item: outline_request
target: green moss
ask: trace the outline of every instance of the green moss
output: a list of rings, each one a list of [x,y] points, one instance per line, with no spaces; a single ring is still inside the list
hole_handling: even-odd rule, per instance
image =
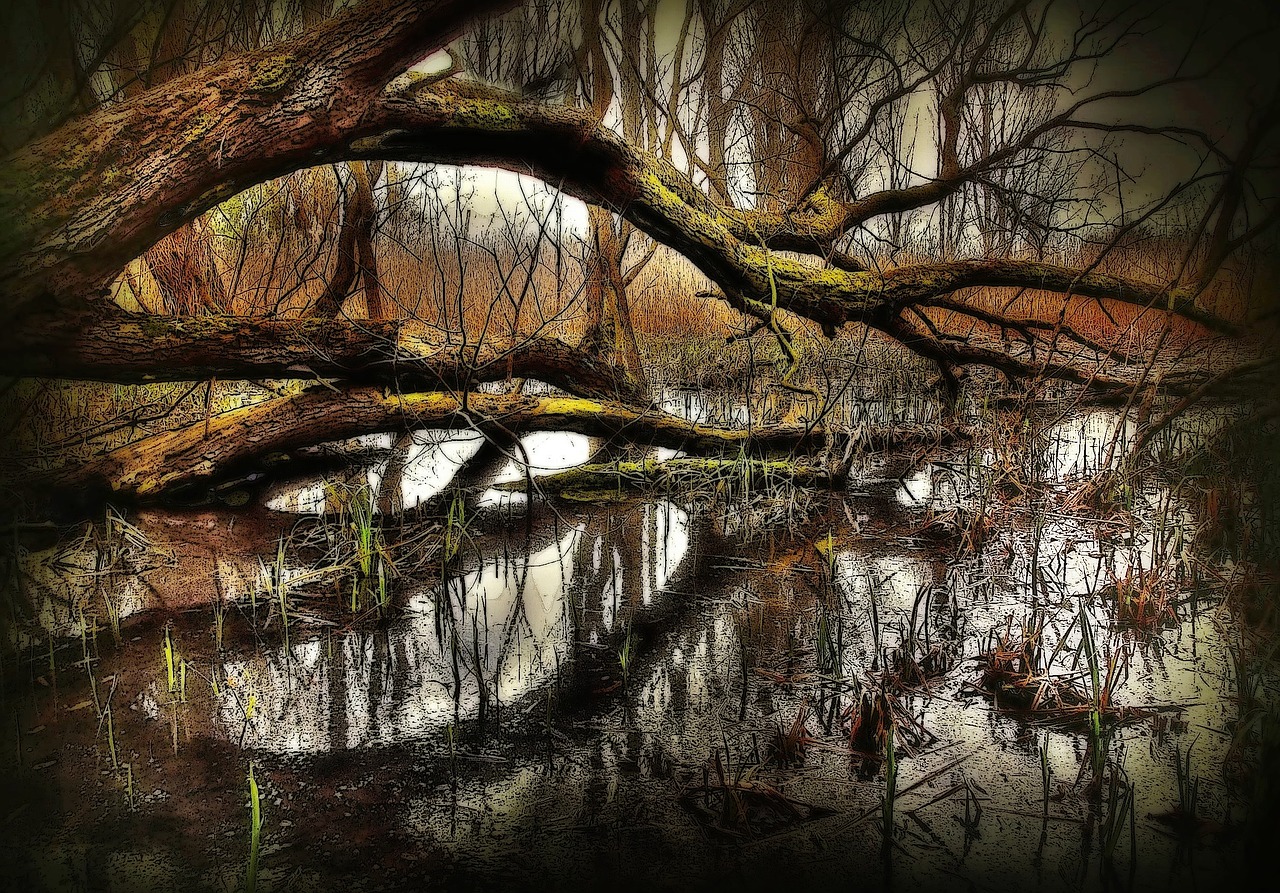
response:
[[[259,92],[272,93],[280,91],[286,86],[294,72],[297,60],[295,56],[288,54],[272,54],[263,58],[255,68],[249,83],[250,88]]]
[[[218,122],[217,117],[202,109],[197,109],[187,121],[182,131],[184,139],[188,142],[194,142],[201,139],[212,131]]]
[[[138,324],[142,334],[151,339],[158,339],[168,334],[170,330],[170,325],[168,321],[158,316],[150,315],[144,315],[139,318]]]
[[[594,415],[604,412],[604,407],[600,402],[582,398],[559,397],[543,400],[544,412],[550,415],[561,414],[565,415],[582,414]]]
[[[473,99],[459,106],[454,116],[461,124],[489,129],[501,129],[518,124],[518,118],[512,106],[508,102],[486,99]]]
[[[585,489],[571,489],[562,491],[558,494],[561,499],[572,502],[596,504],[609,504],[626,502],[630,497],[615,490]]]

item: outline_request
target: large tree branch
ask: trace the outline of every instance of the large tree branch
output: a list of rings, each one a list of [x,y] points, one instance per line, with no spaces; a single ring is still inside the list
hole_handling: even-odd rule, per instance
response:
[[[218,202],[264,180],[316,164],[327,151],[352,139],[385,84],[412,63],[447,43],[481,13],[513,4],[510,0],[367,0],[348,8],[301,37],[207,66],[122,102],[110,104],[70,122],[4,160],[0,168],[0,270],[8,290],[4,318],[19,314],[30,304],[53,298],[72,302],[101,289],[128,262],[170,232]]]
[[[0,352],[0,374],[52,376],[126,382],[267,378],[340,378],[347,381],[382,384],[393,390],[466,389],[478,383],[509,378],[534,378],[575,394],[644,402],[644,391],[621,369],[586,354],[558,339],[546,337],[488,337],[479,344],[463,342],[461,337],[410,320],[384,321],[312,318],[257,320],[226,316],[172,317],[113,312],[32,331],[9,352]]]
[[[998,370],[1011,379],[1031,380],[1049,378],[1078,385],[1096,396],[1107,398],[1121,397],[1137,390],[1156,388],[1175,395],[1187,394],[1197,386],[1200,376],[1194,373],[1165,377],[1157,382],[1144,382],[1141,378],[1115,376],[1102,371],[1102,361],[1095,359],[1093,369],[1079,367],[1060,357],[1061,351],[1055,351],[1053,356],[1040,361],[1019,358],[1004,350],[988,346],[974,340],[943,337],[936,330],[924,332],[900,317],[887,323],[884,330],[906,347],[921,356],[936,361],[942,369],[944,377],[950,375],[949,367],[978,365]],[[926,326],[932,325],[924,318]]]
[[[1220,332],[1236,332],[1235,326],[1195,306],[1195,291],[1170,289],[1163,284],[1029,261],[991,260],[915,265],[881,272],[826,269],[781,256],[758,243],[765,236],[714,202],[671,164],[634,149],[583,111],[542,105],[481,86],[446,82],[385,93],[380,89],[389,72],[368,70],[359,51],[347,49],[339,60],[326,57],[306,42],[293,42],[294,52],[269,51],[230,59],[117,107],[86,116],[9,161],[0,182],[0,210],[31,211],[0,246],[0,271],[10,274],[10,307],[84,308],[83,295],[102,289],[127,261],[187,220],[249,185],[309,164],[362,159],[485,164],[533,174],[591,203],[613,208],[654,238],[680,251],[722,287],[729,303],[749,313],[753,302],[766,301],[819,322],[829,331],[851,320],[886,328],[904,308],[969,287],[1025,287],[1170,309]],[[456,0],[437,0],[420,21],[392,0],[374,4],[394,10],[444,39],[467,17]],[[351,28],[356,13],[375,8],[361,4],[327,27]],[[399,56],[365,46],[363,52],[385,61]],[[347,75],[325,74],[335,61],[347,66]],[[27,326],[8,326],[10,341]]]
[[[649,234],[685,255],[724,289],[728,301],[745,310],[745,298],[768,301],[776,289],[778,304],[831,328],[855,319],[874,324],[897,314],[903,307],[968,287],[1026,287],[1167,308],[1220,332],[1236,332],[1234,325],[1196,307],[1192,290],[1169,289],[1165,284],[1031,261],[986,260],[914,265],[882,272],[823,269],[778,255],[743,236],[741,224],[668,163],[638,151],[579,111],[526,103],[502,93],[468,85],[444,84],[410,98],[388,97],[372,121],[382,126],[382,132],[361,138],[350,147],[362,157],[414,161],[488,164],[533,174],[590,203],[610,206]]]
[[[207,426],[202,423],[146,439],[115,450],[94,462],[57,475],[53,483],[61,487],[91,486],[142,499],[152,498],[172,487],[217,478],[268,452],[282,452],[374,432],[437,428],[475,430],[500,437],[527,431],[568,431],[712,454],[750,446],[761,451],[784,450],[801,445],[820,449],[827,439],[824,430],[795,426],[746,430],[701,426],[665,413],[639,410],[618,403],[577,398],[546,398],[434,393],[394,395],[379,389],[352,388],[338,395],[326,389],[313,389],[294,396],[275,399],[215,416]]]

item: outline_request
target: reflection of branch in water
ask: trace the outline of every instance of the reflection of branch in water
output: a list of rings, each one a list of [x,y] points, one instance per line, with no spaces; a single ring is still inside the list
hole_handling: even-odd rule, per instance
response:
[[[658,598],[659,593],[675,594],[695,573],[698,562],[694,557],[703,522],[694,529],[694,519],[677,505],[665,502],[644,503],[594,516],[599,523],[578,542],[573,559],[573,577],[567,595],[574,626],[570,636],[573,655],[569,676],[563,682],[560,711],[569,711],[597,696],[621,690],[622,653],[625,648],[628,675],[634,676],[646,645],[696,602],[680,597]]]
[[[580,538],[581,530],[552,524],[552,543],[535,549],[534,534],[526,530],[523,537],[510,537],[494,544],[492,551],[476,551],[471,554],[490,556],[473,569],[452,574],[428,597],[434,604],[437,642],[452,671],[455,721],[460,719],[464,677],[474,682],[477,699],[477,731],[484,736],[490,714],[500,723],[502,684],[514,668],[516,681],[528,687],[538,684],[539,672],[554,663],[560,666],[563,641],[554,631],[563,612],[569,573],[566,557],[574,546],[568,540]],[[543,654],[549,646],[553,655]]]
[[[379,483],[375,501],[379,512],[385,516],[399,513],[404,510],[403,487],[404,475],[411,449],[415,443],[414,432],[408,431],[399,435],[391,446],[390,453]]]

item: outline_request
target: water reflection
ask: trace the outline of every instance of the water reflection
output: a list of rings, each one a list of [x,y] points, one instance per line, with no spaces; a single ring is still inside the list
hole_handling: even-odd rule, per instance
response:
[[[409,594],[403,612],[387,628],[334,631],[286,650],[283,646],[226,659],[222,669],[229,681],[215,711],[221,735],[252,748],[280,752],[311,752],[421,739],[459,721],[486,720],[500,714],[501,709],[556,680],[582,643],[592,648],[615,639],[626,607],[651,607],[686,558],[691,543],[690,517],[684,510],[666,501],[643,504],[630,512],[590,525],[562,526],[550,543],[522,553],[520,539],[509,539],[472,570],[450,576],[441,584]],[[252,716],[245,715],[249,695],[256,705]]]
[[[173,799],[130,808],[149,829],[220,799],[227,817],[216,826],[242,857],[244,762],[254,759],[271,794],[271,838],[282,875],[318,840],[340,849],[375,837],[386,865],[451,853],[477,862],[487,879],[515,860],[558,869],[603,834],[639,866],[669,864],[671,855],[719,858],[703,841],[718,829],[685,808],[688,788],[713,780],[718,758],[728,777],[834,813],[823,820],[803,806],[772,841],[751,827],[736,826],[734,859],[818,864],[838,852],[842,872],[881,837],[864,819],[880,815],[884,766],[852,751],[852,711],[864,692],[887,692],[897,712],[900,810],[924,836],[898,835],[895,868],[903,878],[998,876],[1003,889],[1031,888],[1048,872],[1062,873],[1068,888],[1100,865],[1097,806],[1087,795],[1089,730],[1002,708],[980,689],[979,658],[995,629],[1015,631],[1033,615],[1042,620],[1044,668],[1088,693],[1081,616],[1113,676],[1112,703],[1150,712],[1110,734],[1107,753],[1134,783],[1138,876],[1159,884],[1174,843],[1154,819],[1177,803],[1176,760],[1193,748],[1203,816],[1234,823],[1240,809],[1220,770],[1230,763],[1246,695],[1259,701],[1278,686],[1274,669],[1244,669],[1238,622],[1205,585],[1225,564],[1197,549],[1196,524],[1205,512],[1184,486],[1144,478],[1113,513],[1070,498],[1105,463],[1119,414],[1110,411],[1068,418],[1002,452],[1035,485],[1023,494],[996,487],[996,451],[960,448],[929,463],[888,457],[880,477],[750,539],[717,534],[710,510],[657,501],[571,511],[541,504],[511,530],[477,532],[443,582],[401,580],[396,611],[383,625],[333,608],[310,627],[308,595],[299,594],[287,650],[257,560],[276,540],[258,528],[247,546],[197,565],[187,555],[166,570],[192,589],[214,587],[235,606],[225,652],[211,644],[210,613],[156,612],[133,621],[119,648],[85,664],[117,709],[114,741],[153,790]],[[441,431],[364,442],[387,455],[356,478],[402,494],[390,511],[432,496],[481,456],[476,492],[496,474],[513,478],[512,449]],[[33,682],[31,702],[48,713],[17,728],[26,746],[37,746],[57,716],[59,736],[83,726],[82,750],[109,766],[103,729],[80,669],[60,669],[53,691]],[[88,542],[67,554],[68,581],[42,576],[49,616],[106,587],[128,611],[157,575],[99,575],[105,544]],[[1116,622],[1114,585],[1153,571],[1178,600],[1178,618],[1144,631]],[[159,656],[166,623],[189,665],[221,682],[210,696],[192,675],[190,699],[167,689]],[[942,647],[950,658],[941,671],[906,684],[885,679],[896,649]],[[531,437],[524,442],[540,472],[582,460],[589,444],[561,436]],[[119,813],[97,807],[126,788],[83,787],[82,764],[42,757],[28,763],[63,776],[113,823]],[[799,716],[814,740],[800,765],[781,766],[775,743]],[[1009,860],[1010,849],[1043,834],[1041,754],[1049,771],[1049,827],[1035,859]],[[181,537],[199,527],[228,547],[226,516],[185,518]],[[457,723],[468,763],[449,765],[444,728]],[[380,808],[377,834],[367,811],[348,806],[361,793]],[[638,644],[625,682],[619,657],[633,635]],[[981,513],[984,535],[965,538],[960,530]],[[488,731],[518,729],[518,735],[476,736],[483,715]],[[396,778],[393,790],[373,788],[378,776]],[[313,820],[324,827],[309,838],[297,831]],[[969,821],[972,793],[985,818]],[[338,760],[294,758],[340,751]],[[925,526],[949,516],[944,532]],[[829,533],[831,552],[814,548]]]
[[[493,485],[523,480],[526,475],[535,477],[578,466],[588,461],[592,452],[592,439],[572,432],[536,432],[519,438],[519,447],[508,452],[511,458],[490,482],[491,486],[482,495],[477,504],[482,507],[505,506],[523,503],[528,497],[523,491],[496,489]]]
[[[497,443],[478,433],[428,429],[411,432],[392,440],[389,434],[367,439],[359,445],[380,455],[375,461],[364,463],[339,478],[339,487],[349,490],[366,486],[375,496],[375,510],[387,514],[410,510],[431,502],[457,480],[461,472],[483,456],[486,462],[496,464],[496,471],[481,469],[480,483],[490,485],[477,504],[484,506],[497,506],[523,501],[524,493],[492,489],[492,485],[523,479],[526,472],[535,477],[579,465],[589,460],[592,450],[591,439],[572,432],[535,432],[518,438],[518,442]],[[333,477],[318,477],[277,487],[264,502],[270,510],[300,514],[315,514],[335,511]]]

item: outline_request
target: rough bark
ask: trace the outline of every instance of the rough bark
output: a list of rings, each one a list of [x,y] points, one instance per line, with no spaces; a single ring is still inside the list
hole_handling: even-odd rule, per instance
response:
[[[518,378],[534,378],[576,394],[642,401],[645,391],[622,371],[554,338],[489,338],[480,344],[464,344],[431,327],[412,321],[348,321],[340,319],[250,319],[222,316],[176,318],[116,312],[84,320],[72,319],[29,336],[18,353],[0,353],[0,374],[78,378],[131,383],[206,379],[295,378],[339,378],[345,381],[383,384],[394,390],[469,389],[482,382]]]
[[[854,320],[894,333],[903,310],[976,287],[1024,287],[1169,309],[1225,333],[1239,328],[1197,307],[1198,290],[1025,260],[1006,259],[917,264],[880,272],[836,270],[778,255],[777,248],[812,249],[863,220],[944,199],[982,169],[964,168],[947,155],[935,180],[839,203],[819,191],[801,209],[763,214],[724,208],[695,186],[688,176],[609,131],[588,111],[543,105],[472,84],[428,83],[383,90],[397,73],[451,38],[480,11],[505,4],[456,0],[369,0],[349,7],[295,40],[221,61],[74,120],[5,160],[0,169],[0,271],[7,284],[0,340],[7,370],[19,374],[87,375],[123,380],[172,377],[232,363],[189,349],[176,329],[156,344],[136,336],[144,324],[125,320],[133,334],[113,335],[103,321],[118,318],[95,308],[111,279],[133,258],[216,203],[255,183],[307,166],[342,161],[380,160],[485,164],[534,174],[593,204],[612,210],[687,257],[721,287],[725,300],[746,313],[768,318],[775,304],[819,322],[829,331]],[[313,346],[304,331],[280,331],[292,340],[269,347],[239,341],[255,334],[255,322],[219,323],[237,332],[215,334],[183,322],[198,340],[242,354],[268,350],[291,357],[276,369],[329,363],[323,350],[299,360]],[[1035,138],[1072,122],[1060,116],[1035,129]],[[348,374],[358,362],[351,354],[340,364]],[[375,362],[386,361],[385,350],[369,347]]]
[[[34,306],[75,304],[101,291],[124,265],[186,221],[249,186],[300,168],[348,158],[323,156],[359,137],[370,105],[380,100],[382,86],[414,62],[447,43],[480,13],[509,4],[507,0],[370,0],[350,7],[299,38],[231,57],[174,79],[164,85],[74,119],[5,160],[0,176],[0,210],[5,216],[0,238],[0,272],[8,285],[5,319],[22,316]]]
[[[639,410],[619,403],[578,398],[540,398],[470,394],[459,396],[437,393],[394,395],[379,389],[354,388],[338,395],[326,389],[311,389],[297,396],[278,398],[215,416],[210,422],[159,435],[122,447],[87,465],[58,474],[51,482],[55,487],[100,490],[141,500],[154,499],[168,489],[205,481],[246,468],[256,457],[376,432],[434,428],[475,430],[501,437],[529,431],[570,431],[705,454],[736,453],[743,448],[764,453],[798,448],[821,449],[829,436],[824,430],[793,426],[764,427],[749,431],[698,425],[665,413]],[[919,432],[908,438],[899,433],[874,432],[868,438],[883,447],[890,439],[939,442],[938,432]]]
[[[152,94],[97,123],[98,139],[82,133],[80,176],[61,181],[73,159],[37,164],[31,152],[68,155],[64,146],[39,145],[12,161],[0,189],[0,207],[24,204],[37,210],[27,232],[6,240],[13,280],[9,306],[58,303],[76,305],[114,276],[127,260],[185,220],[252,183],[310,162],[360,158],[449,163],[482,163],[536,174],[586,201],[615,209],[656,239],[685,255],[721,286],[728,302],[747,312],[760,312],[752,305],[776,293],[778,305],[833,328],[853,320],[879,326],[906,306],[972,287],[1028,287],[1170,309],[1220,331],[1235,332],[1236,327],[1195,306],[1195,291],[1171,289],[1157,283],[1032,261],[1002,259],[914,265],[886,271],[845,272],[787,258],[742,238],[748,222],[716,205],[668,163],[639,152],[580,110],[544,106],[488,89],[450,83],[361,103],[363,117],[337,123],[303,115],[311,126],[300,131],[291,111],[293,80],[284,73],[286,97],[266,99],[242,60],[222,63],[198,90],[183,77],[161,93],[173,104],[161,121],[141,122]],[[217,126],[196,136],[189,145],[208,142],[199,149],[174,149],[173,140],[213,105],[219,109]],[[91,183],[109,148],[129,155]],[[136,127],[145,137],[130,143],[118,139],[122,126]],[[235,157],[210,166],[223,140]],[[306,93],[340,86],[309,83]],[[48,193],[63,182],[58,199]]]

